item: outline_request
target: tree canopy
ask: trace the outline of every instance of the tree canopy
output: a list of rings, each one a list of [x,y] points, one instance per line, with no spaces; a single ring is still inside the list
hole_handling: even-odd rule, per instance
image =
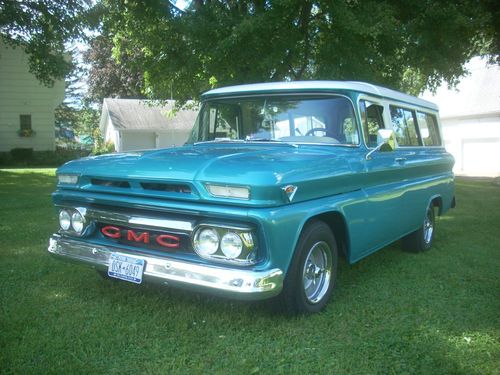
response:
[[[55,80],[62,79],[71,71],[72,65],[71,57],[66,54],[66,42],[82,37],[86,27],[96,26],[98,21],[97,14],[93,14],[92,0],[52,0],[48,1],[36,0],[15,1],[11,0],[0,0],[0,36],[4,42],[14,46],[22,45],[29,57],[29,69],[45,85],[51,86]]]
[[[453,84],[465,73],[464,65],[472,56],[487,55],[498,62],[499,31],[493,1],[459,0],[451,2],[432,0],[352,0],[336,1],[284,0],[222,1],[194,0],[184,11],[163,0],[153,0],[145,2],[102,0],[105,8],[103,27],[113,39],[115,53],[130,70],[143,72],[143,94],[156,98],[168,98],[171,94],[178,99],[197,98],[201,92],[215,86],[266,81],[313,79],[360,80],[379,84],[416,94],[427,88],[436,88],[443,80]]]
[[[249,0],[245,1],[223,0],[193,0],[183,11],[167,0],[99,0],[28,0],[22,1],[0,0],[0,33],[8,43],[24,45],[29,57],[31,71],[47,85],[69,73],[70,65],[63,54],[66,41],[81,37],[88,29],[98,30],[101,36],[94,39],[87,59],[91,66],[90,93],[95,100],[104,95],[135,96],[139,94],[158,99],[173,97],[183,100],[198,97],[201,92],[215,86],[253,82],[310,79],[364,80],[416,94],[426,88],[436,88],[443,80],[453,84],[465,73],[464,65],[472,56],[485,55],[493,62],[499,63],[500,45],[499,12],[496,0],[458,0],[454,1],[424,0]]]
[[[131,63],[130,59],[140,58],[140,50],[133,52],[129,50],[125,53],[113,53],[114,44],[112,36],[103,34],[92,38],[89,42],[89,48],[83,53],[83,60],[88,68],[87,71],[88,86],[87,97],[91,102],[102,103],[103,98],[110,97],[125,97],[144,98],[143,89],[143,73],[134,67]]]

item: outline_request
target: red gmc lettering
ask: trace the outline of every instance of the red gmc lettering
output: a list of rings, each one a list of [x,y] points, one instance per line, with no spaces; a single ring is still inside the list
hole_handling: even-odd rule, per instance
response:
[[[119,239],[121,236],[120,228],[113,226],[106,226],[101,229],[102,234],[110,238]]]
[[[156,241],[159,245],[170,248],[179,248],[180,244],[180,238],[176,236],[164,234],[156,237]]]
[[[127,232],[127,240],[131,241],[140,242],[144,242],[145,244],[149,244],[149,233],[147,232],[143,232],[139,235],[136,235],[135,231],[129,230]]]
[[[145,244],[149,244],[152,239],[159,245],[168,248],[172,249],[176,249],[180,247],[180,243],[181,239],[177,236],[168,234],[152,235],[148,232],[143,232],[137,233],[132,230],[128,229],[127,230],[114,226],[109,225],[101,228],[101,233],[105,236],[114,239],[118,239],[122,238],[122,235],[125,236],[125,232],[126,230],[126,237],[128,241],[141,242]]]

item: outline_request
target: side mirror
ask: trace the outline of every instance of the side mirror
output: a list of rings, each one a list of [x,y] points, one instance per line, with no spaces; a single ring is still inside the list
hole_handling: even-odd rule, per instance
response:
[[[371,160],[371,155],[377,151],[385,152],[389,151],[393,151],[396,147],[395,135],[393,130],[387,129],[379,129],[377,133],[377,146],[366,155],[365,158],[367,160]]]

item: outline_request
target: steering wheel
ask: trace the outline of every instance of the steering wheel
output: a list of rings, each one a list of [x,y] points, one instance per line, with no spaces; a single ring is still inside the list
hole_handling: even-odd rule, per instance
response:
[[[313,128],[311,129],[305,133],[305,136],[315,136],[315,132],[323,132],[326,136],[327,130],[324,128]]]

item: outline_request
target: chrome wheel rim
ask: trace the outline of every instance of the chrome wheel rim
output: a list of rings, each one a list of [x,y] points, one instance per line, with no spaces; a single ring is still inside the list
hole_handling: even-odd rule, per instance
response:
[[[329,288],[332,270],[332,261],[331,250],[329,246],[326,242],[322,241],[314,244],[310,249],[305,259],[302,276],[303,286],[306,298],[308,302],[314,304],[320,302],[327,292]]]
[[[426,219],[425,217],[423,230],[424,232],[424,240],[427,245],[431,242],[433,234],[434,228],[433,215],[432,208],[429,208],[427,212]]]

